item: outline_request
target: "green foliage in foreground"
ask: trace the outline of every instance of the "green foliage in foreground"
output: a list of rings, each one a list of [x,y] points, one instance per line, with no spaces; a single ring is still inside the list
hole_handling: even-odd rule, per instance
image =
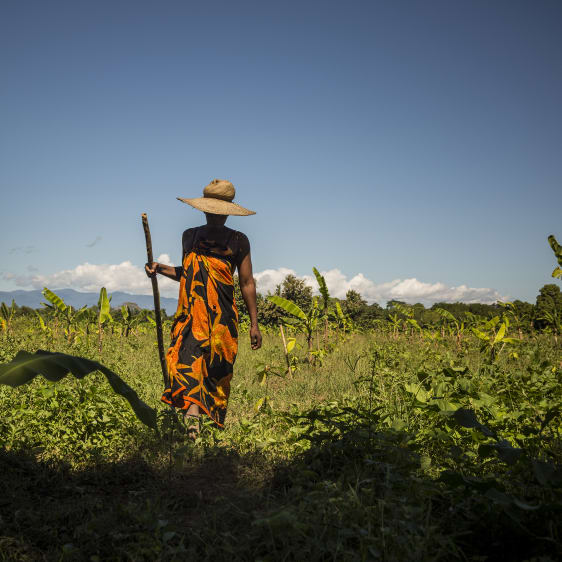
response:
[[[271,377],[266,390],[255,377],[260,365],[284,366],[284,351],[278,334],[264,334],[264,347],[253,354],[242,332],[225,431],[205,426],[196,444],[187,439],[184,426],[160,403],[161,379],[153,333],[106,334],[102,354],[84,341],[70,343],[62,333],[54,342],[52,336],[36,329],[36,321],[15,318],[11,332],[1,337],[0,362],[10,363],[20,350],[53,349],[81,355],[118,373],[148,406],[156,409],[159,434],[139,423],[132,409],[110,391],[103,374],[94,371],[81,379],[66,377],[54,384],[40,376],[17,388],[0,385],[0,466],[3,473],[1,555],[5,560],[388,560],[554,560],[562,556],[562,419],[562,356],[550,335],[521,340],[511,353],[498,353],[494,361],[480,349],[481,341],[470,333],[458,345],[455,333],[437,341],[373,332],[342,337],[328,333],[330,351],[321,362],[308,363],[304,335],[293,350],[300,366],[291,377]],[[267,393],[267,404],[255,414],[253,405]]]
[[[21,350],[10,363],[0,364],[0,384],[8,385],[12,387],[18,387],[26,384],[33,380],[36,376],[41,375],[51,382],[57,382],[63,379],[67,374],[72,373],[76,378],[81,379],[92,372],[99,371],[104,374],[111,387],[115,393],[122,396],[128,401],[139,420],[149,427],[156,429],[156,411],[140,400],[136,392],[115,373],[101,364],[82,357],[75,356],[39,350],[33,354]]]

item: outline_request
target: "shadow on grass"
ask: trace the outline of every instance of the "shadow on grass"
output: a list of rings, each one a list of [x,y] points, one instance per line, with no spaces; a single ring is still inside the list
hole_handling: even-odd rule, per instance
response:
[[[261,452],[240,456],[234,449],[211,447],[202,454],[192,447],[190,460],[181,467],[145,461],[139,453],[132,453],[127,460],[74,470],[63,463],[40,462],[26,452],[0,452],[0,469],[2,474],[0,556],[4,560],[180,560],[195,558],[205,560],[525,560],[540,556],[541,561],[555,560],[562,552],[556,540],[556,520],[534,512],[522,512],[517,516],[474,489],[449,487],[421,475],[419,457],[408,448],[409,435],[398,431],[375,431],[371,425],[338,421],[313,411],[290,422],[303,430],[299,438],[309,442],[310,448],[289,461],[272,462],[271,456]]]

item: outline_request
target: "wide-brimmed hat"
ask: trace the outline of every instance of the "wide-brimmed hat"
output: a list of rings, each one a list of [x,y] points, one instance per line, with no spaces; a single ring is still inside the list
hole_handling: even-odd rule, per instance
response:
[[[229,215],[244,216],[256,214],[254,212],[232,202],[235,195],[235,189],[232,183],[226,180],[215,179],[203,189],[203,197],[187,199],[179,197],[177,199],[197,209],[207,213],[222,215]]]

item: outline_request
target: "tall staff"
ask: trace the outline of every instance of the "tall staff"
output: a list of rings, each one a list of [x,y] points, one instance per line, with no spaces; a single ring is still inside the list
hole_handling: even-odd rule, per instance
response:
[[[168,388],[168,377],[164,351],[160,305],[159,289],[156,274],[151,278],[154,300],[154,306],[159,356],[165,388]],[[148,263],[153,264],[153,257],[151,237],[148,223],[147,214],[143,213],[141,216],[145,235]]]

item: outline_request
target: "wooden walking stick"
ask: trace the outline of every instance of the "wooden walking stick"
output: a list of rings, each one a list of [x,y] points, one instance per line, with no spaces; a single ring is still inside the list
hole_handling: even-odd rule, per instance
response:
[[[155,275],[151,278],[154,300],[154,306],[156,325],[158,348],[164,384],[166,389],[168,386],[168,377],[164,351],[160,305],[159,289],[158,288],[157,276]],[[144,230],[146,243],[148,263],[153,264],[153,258],[151,237],[148,223],[147,214],[143,213],[141,216]]]

